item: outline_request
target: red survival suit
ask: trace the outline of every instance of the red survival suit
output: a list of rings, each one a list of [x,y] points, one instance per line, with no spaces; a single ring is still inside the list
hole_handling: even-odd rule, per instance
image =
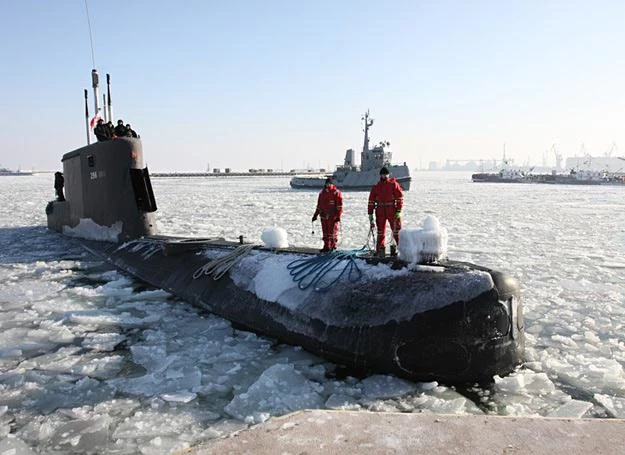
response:
[[[398,245],[399,239],[399,232],[401,228],[401,212],[403,205],[403,192],[401,187],[397,181],[393,178],[387,178],[381,177],[379,181],[372,187],[369,197],[368,208],[368,214],[372,215],[375,208],[377,231],[377,251],[383,250],[385,246],[385,240],[386,220],[390,224],[395,241]]]
[[[324,188],[319,194],[316,210],[313,216],[313,222],[320,214],[322,227],[324,247],[322,251],[326,251],[335,250],[338,239],[338,225],[342,212],[342,194],[334,184],[326,184]]]

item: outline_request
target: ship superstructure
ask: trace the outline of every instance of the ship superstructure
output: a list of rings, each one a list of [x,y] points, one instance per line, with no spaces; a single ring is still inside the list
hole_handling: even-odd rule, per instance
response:
[[[331,174],[336,186],[342,190],[369,190],[379,179],[379,171],[381,167],[385,166],[389,169],[390,173],[400,184],[404,190],[409,190],[411,181],[409,169],[405,161],[402,165],[391,164],[392,154],[389,141],[382,141],[370,148],[369,131],[374,121],[366,111],[362,118],[364,122],[364,140],[361,155],[360,167],[355,163],[355,150],[347,149],[343,165],[337,165],[335,172]],[[291,179],[290,184],[293,188],[302,189],[318,189],[323,188],[326,176],[296,176]]]

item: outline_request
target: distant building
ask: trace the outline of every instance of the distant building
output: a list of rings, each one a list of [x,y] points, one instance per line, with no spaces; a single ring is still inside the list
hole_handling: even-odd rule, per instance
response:
[[[595,157],[588,155],[579,157],[571,157],[566,159],[565,164],[565,169],[568,170],[573,169],[597,171],[604,171],[616,173],[625,173],[625,158],[621,157],[601,156]]]

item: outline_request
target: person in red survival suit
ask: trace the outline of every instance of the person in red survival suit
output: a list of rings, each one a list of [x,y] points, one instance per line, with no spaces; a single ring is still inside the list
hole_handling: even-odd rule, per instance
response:
[[[396,246],[399,240],[399,232],[401,228],[401,211],[403,207],[403,192],[401,187],[397,181],[393,178],[389,178],[389,169],[385,166],[380,169],[380,179],[372,188],[369,196],[368,207],[368,213],[372,230],[374,228],[373,213],[375,208],[377,231],[377,237],[376,254],[380,257],[384,257],[385,253],[385,239],[386,221],[390,224],[395,241],[395,245],[391,245],[391,256],[396,256],[397,253]]]
[[[333,183],[331,178],[327,178],[324,185],[324,189],[319,193],[317,206],[311,221],[315,222],[320,215],[322,228],[324,245],[321,252],[327,252],[336,249],[338,238],[338,231],[340,219],[342,212],[342,194]]]

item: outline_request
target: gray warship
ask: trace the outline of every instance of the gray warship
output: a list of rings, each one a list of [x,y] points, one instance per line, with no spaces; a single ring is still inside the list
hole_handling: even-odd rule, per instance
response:
[[[386,140],[371,148],[369,146],[369,130],[373,124],[373,120],[369,116],[369,110],[361,117],[364,122],[364,141],[361,156],[361,166],[356,166],[355,161],[355,152],[352,148],[346,151],[344,165],[338,165],[336,170],[332,175],[335,184],[340,190],[367,191],[379,180],[379,169],[385,165],[389,169],[391,176],[395,178],[404,190],[410,190],[411,177],[409,169],[405,162],[401,165],[391,164],[392,154],[389,149],[390,143]],[[291,187],[297,189],[313,189],[317,190],[323,188],[326,176],[311,177],[307,176],[294,176],[290,182]]]

